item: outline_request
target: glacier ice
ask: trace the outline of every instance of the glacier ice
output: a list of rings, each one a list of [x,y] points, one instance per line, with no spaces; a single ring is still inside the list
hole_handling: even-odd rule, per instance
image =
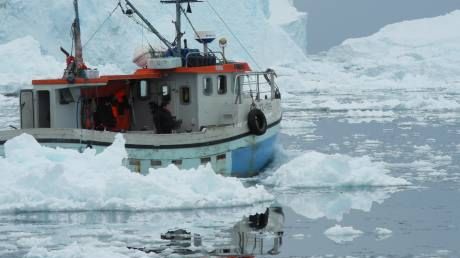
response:
[[[358,89],[367,88],[438,88],[445,87],[454,88],[460,84],[460,33],[458,29],[460,22],[460,11],[455,11],[443,16],[402,22],[386,26],[376,33],[368,37],[349,39],[329,51],[316,56],[310,56],[309,60],[302,69],[312,81],[310,87],[327,88],[354,88]]]
[[[295,7],[292,0],[270,0],[269,4],[270,14],[269,19],[270,23],[280,26],[295,40],[300,48],[306,53],[308,44],[307,39],[307,29],[308,17],[307,13],[299,12]]]
[[[273,196],[266,191],[263,186],[255,186],[246,188],[237,178],[226,178],[215,173],[210,166],[191,170],[181,170],[174,166],[150,171],[149,175],[145,176],[131,172],[123,166],[123,161],[127,156],[122,135],[118,135],[112,145],[99,154],[92,150],[87,150],[83,153],[74,150],[62,149],[54,149],[41,146],[32,136],[24,134],[5,143],[5,158],[0,158],[0,212],[27,211],[44,211],[129,210],[153,210],[243,206],[272,200]]]
[[[18,128],[19,128],[20,124],[19,111],[19,102],[18,98],[14,97],[8,97],[0,94],[0,131],[3,130],[12,129],[8,127],[10,126],[14,126]],[[1,156],[1,151],[0,154]]]
[[[64,56],[59,50],[60,45],[69,50],[71,46],[70,27],[73,20],[73,7],[71,3],[64,1],[45,0],[41,1],[4,0],[0,7],[0,16],[3,20],[0,24],[0,59],[9,61],[0,63],[8,69],[0,69],[0,78],[9,80],[0,80],[0,89],[12,84],[26,85],[30,84],[30,78],[55,77],[61,73],[64,68]],[[287,33],[281,25],[271,22],[270,1],[276,0],[209,0],[211,4],[221,15],[258,63],[261,69],[280,63],[302,62],[306,57],[298,44],[289,34],[300,34],[305,32],[295,32],[296,29],[306,31],[306,25],[302,15],[299,15],[300,22],[293,18],[292,23],[298,24],[296,28],[287,28]],[[80,10],[82,29],[82,38],[85,45],[85,60],[94,66],[115,65],[125,72],[132,72],[135,67],[131,62],[132,54],[136,47],[147,44],[160,45],[160,41],[118,11],[116,12],[89,43],[85,44],[106,18],[116,5],[116,1],[80,0]],[[240,61],[245,60],[255,64],[240,46],[216,15],[212,14],[207,2],[193,5],[193,13],[190,17],[198,30],[214,30],[219,37],[225,37],[230,41],[227,48],[228,56]],[[155,27],[170,39],[175,38],[172,23],[174,13],[172,7],[163,5],[158,1],[136,0],[135,3],[153,23]],[[185,36],[192,47],[201,48],[194,40],[193,31],[187,23],[184,28],[187,32]],[[277,4],[278,8],[293,10],[292,4],[287,1]],[[211,44],[211,48],[218,49],[218,43]]]

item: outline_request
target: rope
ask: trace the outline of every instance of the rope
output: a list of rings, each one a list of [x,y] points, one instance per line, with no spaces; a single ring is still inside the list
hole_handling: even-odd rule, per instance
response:
[[[92,40],[96,35],[103,27],[105,24],[112,16],[115,12],[120,6],[120,5],[118,2],[116,6],[109,15],[101,24],[97,29],[85,43],[84,42],[83,48],[85,48]]]
[[[258,68],[260,71],[261,67],[255,59],[250,53],[244,45],[236,35],[231,29],[229,25],[227,24],[223,18],[217,11],[210,2],[210,0],[206,1],[212,10],[225,26],[227,29],[237,41],[249,57]]]

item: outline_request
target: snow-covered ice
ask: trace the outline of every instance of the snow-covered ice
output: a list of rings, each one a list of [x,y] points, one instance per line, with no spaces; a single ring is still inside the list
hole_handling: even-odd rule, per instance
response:
[[[131,172],[121,164],[127,156],[122,135],[118,135],[114,143],[100,154],[88,149],[83,153],[74,150],[56,149],[40,146],[32,136],[23,135],[8,141],[5,145],[5,158],[0,158],[0,175],[2,179],[0,183],[0,212],[25,211],[125,210],[153,210],[243,206],[272,200],[273,196],[266,191],[263,186],[244,187],[240,180],[233,178],[226,178],[215,173],[210,166],[191,170],[181,170],[174,166],[150,171],[149,175],[145,176]]]

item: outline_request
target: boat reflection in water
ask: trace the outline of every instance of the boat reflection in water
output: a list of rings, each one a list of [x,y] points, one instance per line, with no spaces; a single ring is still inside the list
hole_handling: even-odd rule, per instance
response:
[[[204,243],[206,236],[202,236],[182,229],[171,230],[166,233],[161,235],[161,239],[167,241],[163,246],[149,248],[141,247],[127,247],[130,249],[151,253],[163,254],[168,256],[173,254],[180,255],[186,255],[192,257],[220,257],[235,258],[254,257],[258,255],[275,255],[280,254],[280,250],[282,243],[284,220],[284,215],[282,207],[271,207],[266,209],[265,213],[252,215],[245,217],[239,222],[234,225],[229,231],[229,237],[222,240],[216,240],[220,243]]]

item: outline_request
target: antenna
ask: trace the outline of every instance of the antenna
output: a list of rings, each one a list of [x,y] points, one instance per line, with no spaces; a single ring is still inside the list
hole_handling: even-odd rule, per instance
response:
[[[127,10],[124,13],[130,17],[134,15],[135,14],[143,21],[150,30],[153,33],[165,44],[168,49],[172,50],[174,47],[172,43],[171,43],[158,32],[155,28],[137,9],[129,0],[125,0],[128,7],[132,8]]]
[[[161,0],[161,3],[168,4],[176,4],[176,19],[175,23],[176,31],[176,38],[175,43],[176,47],[176,51],[175,55],[178,57],[181,57],[182,43],[182,36],[184,35],[181,30],[181,15],[182,9],[183,11],[181,4],[184,3],[188,3],[187,12],[191,13],[192,11],[190,4],[190,3],[201,2],[203,1],[198,0]]]

